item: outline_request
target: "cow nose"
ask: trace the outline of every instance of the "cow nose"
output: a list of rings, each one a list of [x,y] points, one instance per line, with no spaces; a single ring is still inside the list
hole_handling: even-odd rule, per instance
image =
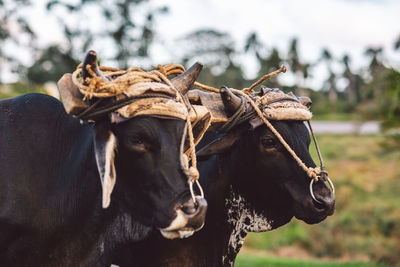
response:
[[[206,200],[202,197],[196,196],[196,203],[194,203],[192,199],[190,199],[183,204],[182,208],[181,208],[183,212],[185,217],[187,217],[188,221],[186,226],[192,228],[196,230],[200,229],[203,225],[205,220],[206,213],[208,205]]]
[[[328,212],[329,215],[332,215],[334,210],[335,202],[335,196],[331,191],[330,194],[326,195],[323,195],[315,194],[315,198],[316,198],[318,202],[315,202],[315,206],[319,208],[324,210],[324,211]]]
[[[187,215],[191,215],[195,213],[196,213],[198,205],[197,206],[197,202],[196,204],[191,198],[190,200],[183,204],[182,211]]]

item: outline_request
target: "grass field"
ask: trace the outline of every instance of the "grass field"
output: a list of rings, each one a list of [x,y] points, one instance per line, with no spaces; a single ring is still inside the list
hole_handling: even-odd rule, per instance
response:
[[[326,121],[351,121],[357,119],[357,117],[355,114],[349,113],[315,113],[317,114],[313,114],[313,120]]]
[[[235,263],[236,267],[289,267],[386,267],[386,265],[365,263],[363,262],[333,262],[309,260],[284,259],[280,258],[266,257],[243,253],[237,259]]]
[[[245,246],[253,250],[267,251],[280,257],[305,258],[317,258],[326,257],[339,260],[384,263],[392,266],[400,263],[400,150],[393,147],[383,135],[365,136],[350,136],[320,135],[318,141],[330,176],[336,187],[336,210],[334,215],[318,225],[308,225],[295,219],[288,224],[276,230],[265,233],[251,233],[246,240]],[[237,266],[262,266],[258,262],[268,261],[268,266],[293,266],[291,265],[280,265],[280,260],[270,259],[254,259],[254,264],[250,265],[251,257],[242,254]],[[296,252],[289,255],[280,252],[289,247]],[[343,266],[341,265],[326,265],[318,262],[316,266]],[[372,265],[342,265],[346,266],[374,266]],[[315,265],[292,265],[296,266],[313,266]],[[296,261],[292,264],[303,264]],[[316,151],[311,149],[314,156]],[[288,260],[287,264],[291,264]]]

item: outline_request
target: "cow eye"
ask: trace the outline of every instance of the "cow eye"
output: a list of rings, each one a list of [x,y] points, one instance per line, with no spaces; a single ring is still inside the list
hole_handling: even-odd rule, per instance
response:
[[[128,144],[130,149],[135,151],[138,152],[142,153],[147,151],[147,149],[146,145],[144,141],[138,138],[131,138],[130,140],[129,138]]]
[[[276,144],[276,140],[273,138],[263,138],[261,141],[261,142],[264,147],[264,148],[268,148],[275,147]]]

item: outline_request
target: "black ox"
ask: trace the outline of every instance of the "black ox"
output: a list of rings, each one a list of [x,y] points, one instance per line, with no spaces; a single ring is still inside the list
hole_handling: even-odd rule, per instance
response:
[[[321,180],[313,186],[315,197],[320,203],[313,200],[309,190],[310,179],[298,165],[272,132],[264,124],[254,129],[249,123],[245,122],[237,126],[223,136],[210,132],[206,134],[199,146],[204,148],[198,151],[198,156],[209,158],[199,164],[200,177],[209,205],[205,227],[189,239],[175,240],[166,240],[156,233],[152,233],[147,239],[120,249],[114,257],[114,262],[122,267],[133,266],[201,266],[205,267],[218,266],[232,266],[248,232],[260,232],[273,230],[289,222],[293,216],[310,224],[318,223],[334,212],[335,196]],[[302,121],[272,121],[273,125],[304,163],[310,167],[316,167],[308,151],[310,143],[309,132]],[[228,90],[220,90],[228,114],[233,114],[238,107],[239,99]]]
[[[195,206],[191,200],[186,177],[180,166],[180,147],[185,125],[184,120],[146,116],[138,116],[117,125],[111,124],[107,116],[97,119],[94,125],[81,125],[79,120],[67,115],[60,101],[48,96],[39,94],[29,94],[0,101],[0,266],[110,266],[113,250],[121,244],[142,239],[152,227],[169,232],[196,230],[204,223],[205,207],[202,200]],[[102,189],[100,181],[105,172],[118,177],[108,209],[102,209]],[[171,82],[185,94],[200,71],[183,74]]]

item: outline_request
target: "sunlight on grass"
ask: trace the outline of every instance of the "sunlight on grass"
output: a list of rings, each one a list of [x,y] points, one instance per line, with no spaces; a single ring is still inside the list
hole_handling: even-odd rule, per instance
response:
[[[339,135],[319,135],[318,140],[329,175],[336,187],[336,213],[320,224],[314,225],[308,225],[303,222],[294,219],[288,224],[276,230],[265,233],[250,233],[244,245],[253,249],[273,251],[277,251],[284,246],[292,246],[300,248],[307,252],[311,257],[328,257],[332,258],[378,262],[394,265],[400,263],[400,151],[386,148],[380,144],[386,140],[382,135],[361,136]],[[318,163],[315,150],[311,144],[310,151],[316,163]],[[247,259],[241,258],[242,264]]]
[[[311,261],[291,259],[271,258],[267,257],[257,256],[245,253],[240,255],[236,261],[235,264],[236,267],[266,267],[264,266],[273,267],[314,267],[312,266],[319,267],[385,267],[385,265],[374,264],[370,264],[361,262],[335,262],[315,261]]]

